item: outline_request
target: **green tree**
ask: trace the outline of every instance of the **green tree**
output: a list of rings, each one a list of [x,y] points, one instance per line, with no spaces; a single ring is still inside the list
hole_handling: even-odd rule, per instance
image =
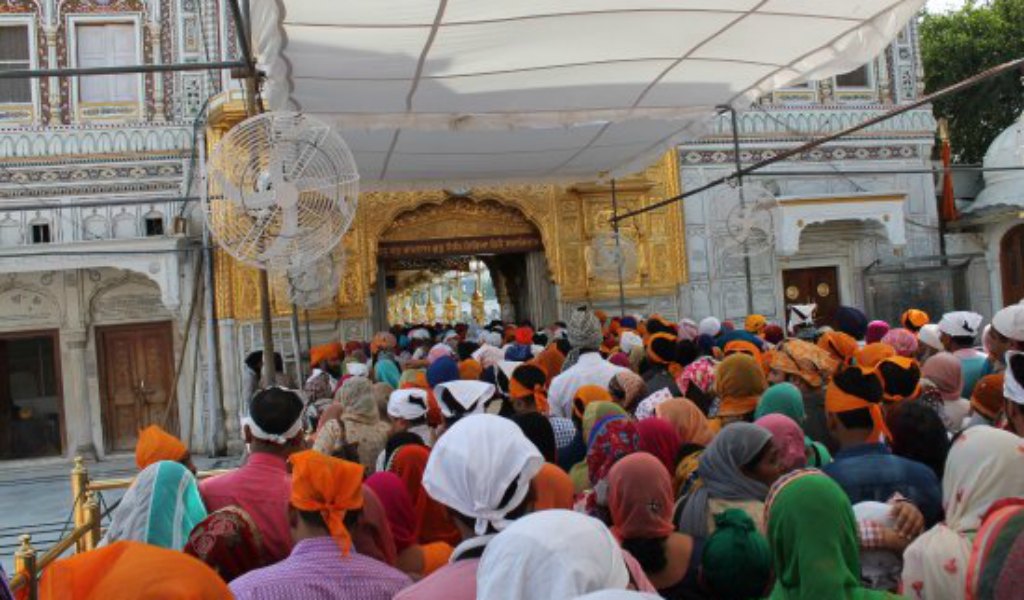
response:
[[[970,1],[960,10],[945,14],[925,14],[920,27],[921,47],[927,92],[932,92],[960,81],[988,68],[1024,56],[1024,0],[993,0],[985,5]],[[981,161],[987,148],[997,135],[1016,119],[1024,106],[1020,73],[1011,71],[972,88],[937,101],[934,108],[937,117],[949,119],[951,144],[955,162],[976,164]]]

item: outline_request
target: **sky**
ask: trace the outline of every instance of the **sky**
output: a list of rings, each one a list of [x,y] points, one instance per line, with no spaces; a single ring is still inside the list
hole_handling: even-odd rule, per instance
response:
[[[957,9],[964,5],[965,0],[927,0],[927,9],[931,12],[944,12]]]

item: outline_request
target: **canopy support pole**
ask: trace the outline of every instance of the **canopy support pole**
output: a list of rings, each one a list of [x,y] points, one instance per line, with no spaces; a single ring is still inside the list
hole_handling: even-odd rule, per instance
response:
[[[745,190],[743,185],[742,162],[740,156],[740,144],[737,111],[731,106],[723,107],[730,112],[734,161],[737,175],[736,180],[739,192],[740,207],[745,212],[746,206]],[[745,239],[742,245],[744,254],[743,260],[746,295],[747,315],[754,314],[751,263],[747,241]]]
[[[616,179],[612,177],[611,182],[611,195],[613,214],[613,219],[612,223],[615,239],[617,254],[617,268],[620,316],[625,318],[625,303],[624,280],[624,258],[622,254],[620,231],[619,221],[615,218],[618,214]]]

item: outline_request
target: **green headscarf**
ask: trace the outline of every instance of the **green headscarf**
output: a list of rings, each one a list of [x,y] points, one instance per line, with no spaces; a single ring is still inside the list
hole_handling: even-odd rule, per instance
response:
[[[849,501],[843,489],[829,477],[813,468],[794,472],[775,483],[766,503],[768,538],[773,555],[776,580],[769,600],[875,599],[896,598],[893,594],[862,588],[860,582],[859,544],[856,521]]]
[[[605,417],[613,415],[619,415],[628,416],[628,412],[619,405],[612,402],[592,402],[586,406],[582,420],[582,440],[589,445],[588,441],[594,425],[600,420]]]
[[[833,461],[832,457],[826,446],[822,443],[811,440],[808,436],[804,437],[808,457],[807,466],[821,469],[829,464]]]
[[[701,559],[702,571],[705,581],[716,597],[725,600],[746,600],[764,597],[771,580],[772,566],[772,557],[767,540],[757,529],[751,517],[741,509],[728,509],[714,516],[716,529],[705,543]]]
[[[386,383],[394,389],[399,388],[399,381],[401,376],[399,368],[395,362],[385,359],[379,359],[376,364],[374,372],[375,380],[380,383]]]
[[[782,414],[789,417],[802,427],[805,420],[805,412],[802,394],[798,388],[789,382],[774,384],[763,393],[755,411],[755,420],[769,414]]]

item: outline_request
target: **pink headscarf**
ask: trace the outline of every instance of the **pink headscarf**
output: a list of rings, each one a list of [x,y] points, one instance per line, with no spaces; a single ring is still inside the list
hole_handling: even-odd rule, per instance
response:
[[[948,352],[940,352],[927,359],[922,368],[922,378],[929,380],[935,387],[944,401],[955,401],[960,399],[963,385],[963,374],[961,362],[957,357]]]
[[[757,419],[754,424],[768,430],[772,435],[774,443],[780,454],[780,462],[787,472],[806,467],[806,456],[804,434],[799,425],[792,419],[784,414],[772,413]]]
[[[868,344],[881,341],[886,334],[890,331],[890,327],[887,322],[879,320],[869,322],[865,336],[865,343]]]
[[[619,540],[639,538],[654,538],[665,537],[675,530],[672,520],[674,501],[670,474],[659,460],[643,451],[623,457],[617,461],[608,474],[609,507],[613,523],[611,530]]]
[[[453,352],[450,346],[446,344],[440,343],[433,346],[428,353],[427,358],[428,364],[432,364],[439,359],[446,356],[449,357],[453,357]]]
[[[609,357],[608,361],[612,364],[621,367],[629,369],[631,366],[630,361],[628,355],[622,352],[619,352]]]
[[[915,358],[918,350],[918,343],[917,336],[908,330],[901,328],[892,329],[881,339],[881,343],[890,345],[896,351],[897,355],[907,358]]]
[[[677,385],[682,394],[686,394],[690,384],[696,385],[702,392],[706,392],[714,387],[715,379],[715,365],[713,361],[709,359],[703,358],[695,361],[685,367],[683,371],[676,380]]]
[[[637,428],[640,438],[640,449],[656,457],[665,467],[667,471],[674,472],[676,455],[682,443],[680,436],[673,424],[664,419],[656,417],[640,420],[637,424]]]

